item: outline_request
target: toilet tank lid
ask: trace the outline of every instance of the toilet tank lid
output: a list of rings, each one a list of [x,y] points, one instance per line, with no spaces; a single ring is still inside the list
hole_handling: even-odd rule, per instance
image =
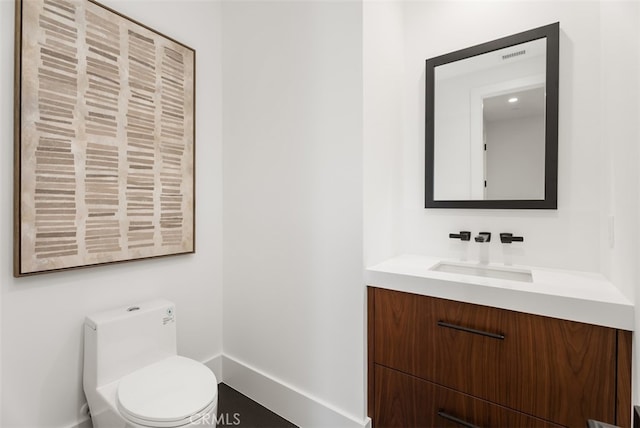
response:
[[[122,378],[119,383],[117,394],[117,405],[121,412],[149,422],[161,422],[182,421],[205,410],[217,397],[217,379],[211,370],[202,363],[180,356],[173,356],[138,370]]]
[[[96,330],[99,325],[121,320],[144,313],[168,307],[174,307],[174,305],[171,301],[164,299],[156,299],[154,300],[144,302],[120,307],[120,308],[103,311],[86,316],[84,324],[94,330]]]

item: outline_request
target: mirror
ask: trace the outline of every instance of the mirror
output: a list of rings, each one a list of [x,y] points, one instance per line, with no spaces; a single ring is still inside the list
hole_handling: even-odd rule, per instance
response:
[[[557,209],[557,178],[559,22],[426,60],[426,171],[425,208],[450,208]]]

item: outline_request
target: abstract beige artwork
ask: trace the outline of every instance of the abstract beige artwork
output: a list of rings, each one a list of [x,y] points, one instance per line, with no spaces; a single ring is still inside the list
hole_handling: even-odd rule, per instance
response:
[[[95,2],[84,0],[24,0],[16,2],[16,100],[14,274],[19,276],[121,261],[194,252],[194,114],[195,54],[194,50]]]

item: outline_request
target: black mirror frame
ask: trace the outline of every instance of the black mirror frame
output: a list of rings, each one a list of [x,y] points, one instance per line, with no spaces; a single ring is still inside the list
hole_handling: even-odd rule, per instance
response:
[[[557,209],[558,149],[558,102],[559,80],[559,22],[523,32],[426,60],[426,65],[425,154],[425,208],[461,208],[484,209]],[[546,95],[545,118],[545,200],[434,200],[434,91],[435,67],[530,41],[537,40],[545,37],[547,41],[546,56]]]

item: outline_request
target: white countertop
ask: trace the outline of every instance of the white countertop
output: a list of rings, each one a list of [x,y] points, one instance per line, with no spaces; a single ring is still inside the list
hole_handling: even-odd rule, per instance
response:
[[[434,271],[430,269],[442,262],[460,262],[455,260],[448,260],[416,255],[401,255],[365,269],[365,281],[366,285],[494,307],[632,331],[634,327],[634,306],[616,287],[601,274],[521,266],[506,266],[510,268],[530,269],[533,278],[532,282],[499,279]],[[485,266],[500,268],[505,265],[490,264]],[[474,262],[463,262],[468,265]]]

